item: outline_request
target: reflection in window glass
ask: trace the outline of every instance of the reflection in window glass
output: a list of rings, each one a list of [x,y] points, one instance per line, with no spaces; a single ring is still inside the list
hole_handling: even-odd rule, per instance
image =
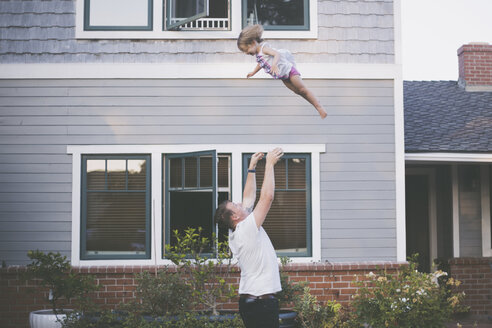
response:
[[[126,187],[126,160],[107,160],[108,182],[108,189],[115,190],[124,190]]]
[[[87,160],[87,166],[86,170],[87,176],[87,183],[88,189],[96,190],[100,190],[105,188],[106,182],[106,177],[105,173],[106,169],[106,160]]]
[[[307,29],[308,27],[307,17],[308,9],[308,0],[242,0],[245,1],[246,12],[242,15],[246,15],[243,19],[243,25],[262,24],[265,30],[272,29]]]

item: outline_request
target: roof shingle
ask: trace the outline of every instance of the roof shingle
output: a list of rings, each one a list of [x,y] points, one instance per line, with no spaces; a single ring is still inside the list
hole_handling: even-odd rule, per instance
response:
[[[492,92],[466,92],[463,88],[459,87],[456,81],[404,81],[404,107],[405,129],[405,152],[492,152]]]

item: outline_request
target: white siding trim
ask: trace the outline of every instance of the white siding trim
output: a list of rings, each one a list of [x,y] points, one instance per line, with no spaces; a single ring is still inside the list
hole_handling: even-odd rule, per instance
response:
[[[0,64],[0,79],[62,79],[66,78],[81,79],[92,78],[96,79],[125,78],[144,79],[148,78],[161,79],[170,79],[175,78],[179,79],[216,78],[246,78],[247,74],[256,64],[252,61],[248,63],[207,63],[203,64],[187,63],[166,63],[138,64],[102,63],[52,64]],[[297,67],[301,73],[303,78],[324,79],[393,79],[401,76],[401,66],[392,64],[345,64],[323,63],[298,63]],[[261,70],[255,78],[272,78]]]
[[[242,7],[241,0],[231,0],[231,31],[163,31],[163,12],[164,0],[154,0],[153,27],[153,31],[84,31],[84,0],[77,0],[76,7],[76,24],[75,35],[76,39],[236,39],[240,32],[242,22],[241,13]],[[263,37],[269,39],[281,38],[282,39],[313,39],[317,38],[318,26],[318,19],[317,0],[309,0],[310,14],[310,29],[306,31],[265,31]]]
[[[460,232],[459,215],[460,217],[459,208],[459,200],[458,177],[458,168],[456,164],[452,166],[452,205],[453,227],[453,256],[456,258],[460,257]]]
[[[276,147],[282,147],[285,153],[311,153],[312,205],[312,233],[313,253],[312,257],[304,257],[292,258],[294,263],[303,263],[321,260],[321,241],[320,228],[321,224],[320,195],[320,154],[326,151],[326,146],[322,144],[287,144],[283,145],[263,144],[210,144],[207,145],[67,145],[67,153],[73,155],[72,170],[72,255],[71,260],[73,266],[139,265],[169,265],[173,263],[162,258],[162,182],[162,154],[169,153],[181,153],[214,149],[219,153],[231,153],[232,171],[232,200],[241,202],[242,192],[242,153],[248,153],[260,151],[266,152]],[[141,260],[80,260],[80,238],[81,160],[82,154],[119,154],[151,154],[151,176],[152,182],[151,191],[152,195],[151,218],[152,234],[151,259]]]
[[[490,196],[490,188],[489,165],[481,165],[481,184],[482,224],[481,223],[482,231],[482,257],[491,257],[492,255],[491,225],[491,219]]]
[[[488,154],[478,153],[434,153],[430,152],[428,153],[409,153],[405,154],[405,160],[408,162],[457,162],[492,162],[492,153]]]

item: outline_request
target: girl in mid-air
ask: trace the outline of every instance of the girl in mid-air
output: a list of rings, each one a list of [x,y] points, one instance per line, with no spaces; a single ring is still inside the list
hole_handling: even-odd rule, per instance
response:
[[[269,74],[276,79],[281,79],[284,84],[291,90],[304,98],[313,105],[323,119],[328,115],[315,96],[306,86],[303,82],[295,66],[295,62],[293,56],[288,50],[271,48],[262,38],[263,28],[261,25],[252,25],[243,29],[238,38],[237,43],[239,49],[243,52],[250,55],[255,55],[258,63],[254,70],[247,75],[248,78],[256,74],[262,68]]]

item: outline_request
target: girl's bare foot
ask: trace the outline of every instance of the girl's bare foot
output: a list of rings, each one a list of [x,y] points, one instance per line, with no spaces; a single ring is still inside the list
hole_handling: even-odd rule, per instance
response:
[[[320,117],[323,119],[325,119],[327,115],[327,113],[322,107],[320,108],[316,108],[316,109],[319,113]]]

